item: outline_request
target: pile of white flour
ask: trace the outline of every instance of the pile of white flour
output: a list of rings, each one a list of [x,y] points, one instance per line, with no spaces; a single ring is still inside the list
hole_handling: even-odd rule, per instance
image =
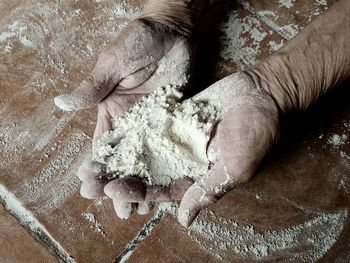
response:
[[[104,134],[98,142],[97,160],[106,166],[107,172],[116,178],[135,176],[143,178],[147,185],[167,185],[174,179],[185,177],[195,178],[204,175],[208,170],[209,162],[206,153],[207,144],[221,111],[215,106],[203,101],[197,101],[192,98],[181,103],[182,94],[178,87],[169,86],[158,89],[147,97],[144,98],[122,117],[114,120],[115,129]]]

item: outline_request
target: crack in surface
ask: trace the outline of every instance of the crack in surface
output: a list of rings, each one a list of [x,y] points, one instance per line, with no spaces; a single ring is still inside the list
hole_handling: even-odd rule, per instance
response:
[[[32,213],[23,206],[21,202],[17,199],[15,195],[10,192],[7,188],[0,183],[0,203],[5,207],[6,211],[17,219],[21,225],[25,228],[31,233],[33,233],[34,237],[41,241],[49,251],[57,256],[62,262],[69,263],[75,263],[75,261],[64,249],[50,234],[46,229],[35,217]]]
[[[164,217],[165,213],[161,208],[158,208],[158,209],[153,216],[143,227],[137,234],[134,239],[130,242],[129,243],[124,250],[117,258],[112,261],[112,263],[123,263],[127,261],[127,260],[132,254],[139,245],[141,245],[144,240],[151,234],[153,230],[156,226],[161,220]]]

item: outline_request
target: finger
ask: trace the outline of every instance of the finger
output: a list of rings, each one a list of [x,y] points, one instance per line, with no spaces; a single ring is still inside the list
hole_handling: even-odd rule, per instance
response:
[[[82,183],[80,190],[80,195],[85,198],[88,199],[95,199],[103,197],[105,197],[105,195],[103,191],[105,184],[102,182],[98,180],[95,181],[85,182]]]
[[[181,200],[184,194],[188,188],[192,185],[193,181],[185,178],[173,181],[169,186],[159,186],[155,185],[151,186],[146,186],[140,179],[133,177],[124,177],[126,178],[117,179],[110,182],[105,186],[104,191],[106,195],[112,198],[116,198],[124,202],[133,202],[137,203],[144,202],[167,202],[172,201]]]
[[[231,176],[227,173],[221,164],[216,163],[207,174],[189,188],[182,199],[180,205],[178,213],[178,220],[184,227],[188,227],[193,221],[199,212],[202,209],[217,202],[224,194],[230,190],[236,185],[237,181]],[[218,165],[218,169],[216,165]]]
[[[154,203],[152,202],[141,202],[139,203],[138,204],[137,209],[137,213],[140,215],[144,215],[149,213],[153,208],[154,207]]]
[[[97,153],[98,147],[98,139],[107,131],[112,129],[112,118],[105,108],[99,106],[98,109],[97,120],[95,129],[92,141],[92,156],[94,160],[95,158]]]
[[[119,200],[115,198],[113,200],[112,198],[114,208],[117,215],[120,219],[128,219],[130,216],[133,210],[133,207],[132,203],[122,202]]]
[[[146,190],[145,186],[140,179],[133,177],[126,177],[124,178],[116,179],[110,182],[104,187],[104,191],[106,195],[113,199],[117,199],[121,202],[141,202],[145,200],[145,196]]]
[[[176,201],[181,200],[184,194],[189,188],[193,183],[193,181],[189,179],[185,178],[175,180],[171,182],[169,186],[147,186],[146,191],[145,200],[147,201],[151,201],[159,203],[161,202],[165,202]]]
[[[82,164],[77,171],[77,175],[81,181],[89,181],[89,180],[97,178],[100,173],[104,173],[103,172],[102,166],[98,163],[90,161],[87,161],[83,163]]]
[[[87,108],[92,106],[98,103],[110,93],[115,86],[120,80],[120,77],[114,72],[112,72],[113,66],[111,58],[102,53],[99,58],[94,69],[88,77],[72,92],[68,94],[64,94],[59,96],[54,99],[56,105],[63,110],[68,111],[72,111]]]
[[[208,193],[199,183],[195,183],[194,185],[189,188],[184,195],[180,204],[178,212],[178,220],[184,227],[188,227],[193,221],[201,209],[216,202],[217,200],[216,196]]]
[[[122,91],[126,91],[130,89],[134,89],[142,84],[150,78],[157,68],[157,63],[153,63],[139,70],[123,79],[122,79],[118,85],[120,90]]]
[[[77,174],[82,183],[80,190],[80,193],[82,197],[89,199],[94,199],[98,198],[103,197],[105,196],[104,191],[104,187],[108,181],[101,179],[99,179],[101,171],[100,168],[91,164],[82,164],[78,170]]]

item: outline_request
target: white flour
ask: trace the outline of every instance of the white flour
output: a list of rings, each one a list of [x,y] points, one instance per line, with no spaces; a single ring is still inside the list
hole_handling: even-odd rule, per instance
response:
[[[327,143],[335,147],[336,147],[346,144],[346,142],[348,138],[346,134],[341,135],[337,134],[334,134],[328,139]]]
[[[9,184],[10,189],[6,189],[0,183],[0,197],[12,213],[35,234],[43,237],[46,243],[53,242],[50,246],[69,263],[69,256],[47,231],[43,225],[37,220],[35,216],[51,215],[55,209],[62,211],[62,205],[67,199],[71,200],[79,185],[79,181],[74,176],[76,159],[84,159],[89,137],[74,129],[67,133],[63,132],[76,114],[53,115],[54,109],[52,97],[75,87],[90,69],[98,53],[115,34],[128,23],[126,18],[135,17],[141,11],[134,1],[117,1],[97,0],[92,9],[89,5],[77,5],[80,1],[69,0],[61,2],[44,2],[26,1],[4,16],[0,28],[0,66],[5,86],[2,90],[4,94],[11,90],[14,96],[0,102],[1,121],[0,134],[0,165],[2,169],[8,169],[11,173],[2,172],[3,177],[13,178],[12,182],[23,180],[20,186],[13,189],[14,183]],[[223,42],[224,50],[221,54],[225,59],[238,63],[241,69],[247,64],[255,63],[261,51],[260,43],[269,40],[261,23],[252,16],[240,18],[234,10],[229,22],[225,24]],[[239,247],[238,254],[243,254],[246,258],[251,254],[253,259],[260,250],[265,255],[265,246],[258,245],[266,241],[269,247],[268,254],[274,254],[283,247],[279,243],[273,244],[268,233],[247,232],[242,227],[235,228],[233,224],[221,225],[217,235],[213,231],[218,219],[213,218],[214,223],[204,220],[197,230],[193,228],[193,237],[197,233],[208,234],[208,243],[200,241],[205,249],[225,256],[226,250],[217,249],[222,233],[232,231],[233,236],[223,241],[229,244],[234,238],[238,238],[233,244],[241,244],[244,240],[256,238],[257,250],[249,242],[248,251],[244,253],[243,246]],[[286,229],[297,235],[306,229],[307,236],[316,241],[304,255],[309,255],[310,262],[324,254],[334,243],[342,229],[344,221],[341,213],[321,214],[313,219]],[[81,235],[79,228],[81,221],[80,214],[65,208],[66,220],[71,224],[52,225],[68,233],[68,226],[76,227],[72,234]],[[10,100],[27,96],[33,102],[16,116]],[[96,216],[88,211],[82,214],[93,231],[100,235],[99,229],[108,231],[107,227],[103,228]],[[301,29],[299,25],[293,23],[275,31],[283,31],[287,39],[292,37]],[[33,156],[33,160],[44,159],[40,167],[34,166],[29,169],[32,173],[23,174],[24,161]],[[338,148],[348,141],[340,135],[330,138],[329,144]],[[52,150],[57,137],[63,139],[59,151]],[[268,45],[273,49],[280,47],[282,42],[273,39]],[[345,177],[340,183],[341,189],[349,189],[349,181]],[[349,152],[341,151],[342,160],[349,165]],[[287,238],[284,228],[276,231],[278,237]],[[320,12],[309,9],[307,16],[312,18]],[[296,249],[304,243],[297,238],[293,244]],[[268,11],[273,14],[272,21],[278,22],[279,14]],[[321,224],[328,228],[326,232],[319,231]],[[28,63],[19,63],[23,58],[31,58]],[[267,17],[266,11],[256,11],[263,17]],[[322,5],[329,1],[315,0]],[[66,247],[72,247],[68,237]],[[246,30],[253,27],[258,28],[251,32]],[[10,67],[9,61],[13,61],[15,67]],[[144,235],[148,236],[150,232],[149,227]],[[160,209],[168,209],[164,204]],[[165,64],[163,69],[167,69],[169,65]],[[108,235],[103,238],[109,242]],[[100,242],[102,247],[108,244]],[[350,121],[345,126],[350,128]],[[155,228],[155,222],[150,229]],[[113,233],[116,229],[111,227]],[[248,237],[242,237],[246,233]]]
[[[108,173],[112,173],[113,177],[138,176],[145,179],[146,183],[152,185],[167,185],[174,179],[185,177],[196,177],[206,174],[209,165],[206,153],[206,149],[209,138],[220,112],[217,106],[202,101],[188,100],[183,103],[178,102],[183,96],[177,87],[169,86],[160,88],[134,106],[125,116],[114,121],[116,129],[107,133],[99,140],[98,161],[106,165]]]
[[[295,0],[278,0],[279,6],[281,7],[285,7],[289,9],[293,7],[294,3]]]
[[[91,224],[90,228],[94,228],[95,230],[95,232],[99,233],[103,236],[107,236],[106,235],[101,223],[97,220],[96,216],[91,212],[87,211],[82,213],[81,216]]]
[[[261,22],[257,19],[250,15],[243,17],[242,18],[240,12],[234,11],[230,16],[228,22],[224,24],[222,29],[223,33],[221,40],[223,44],[223,48],[220,52],[221,57],[232,61],[236,63],[239,68],[241,69],[248,65],[253,65],[257,62],[257,58],[261,51],[260,45],[258,44],[268,36],[268,32],[264,31],[261,27]]]
[[[235,257],[249,259],[249,262],[310,262],[314,262],[321,258],[337,241],[343,229],[344,223],[347,217],[347,210],[342,210],[331,213],[318,213],[311,219],[301,224],[280,229],[276,229],[266,230],[260,233],[255,230],[254,226],[246,225],[245,226],[238,222],[215,216],[211,211],[205,210],[201,217],[196,219],[189,230],[190,236],[206,251],[224,261]]]

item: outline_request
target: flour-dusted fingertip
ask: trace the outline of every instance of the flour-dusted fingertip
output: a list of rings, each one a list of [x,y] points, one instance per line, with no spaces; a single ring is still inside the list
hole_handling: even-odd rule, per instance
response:
[[[89,182],[83,182],[80,189],[80,195],[85,198],[88,199],[95,199],[103,197],[105,197],[104,190],[103,192],[104,186],[104,185],[99,183],[97,180],[95,183]]]
[[[117,198],[119,201],[124,202],[131,202],[136,203],[145,201],[145,193],[146,189],[144,184],[143,184],[141,180],[134,177],[125,177],[123,178],[115,179],[107,183],[104,190],[105,194],[111,198]]]
[[[179,209],[178,216],[178,220],[181,225],[186,228],[188,228],[192,223],[199,211],[199,210],[181,209]]]
[[[178,216],[178,220],[179,222],[182,226],[187,228],[189,225],[189,210],[187,209],[188,210],[184,210],[180,211],[179,209]]]
[[[107,184],[106,184],[104,188],[104,192],[108,197],[112,198],[112,199],[116,197],[116,193],[117,189],[115,182],[116,181],[112,181]]]
[[[141,202],[139,203],[138,204],[137,209],[137,213],[140,215],[145,215],[149,213],[153,208],[154,207],[154,203],[152,202]]]
[[[65,111],[74,111],[76,108],[74,104],[74,102],[73,104],[70,98],[69,100],[69,95],[65,94],[58,96],[54,98],[54,102],[57,107]]]
[[[115,210],[117,216],[121,219],[125,220],[129,218],[133,210],[133,206],[132,203],[121,202],[121,201],[115,198],[111,200],[113,200],[114,211]]]

